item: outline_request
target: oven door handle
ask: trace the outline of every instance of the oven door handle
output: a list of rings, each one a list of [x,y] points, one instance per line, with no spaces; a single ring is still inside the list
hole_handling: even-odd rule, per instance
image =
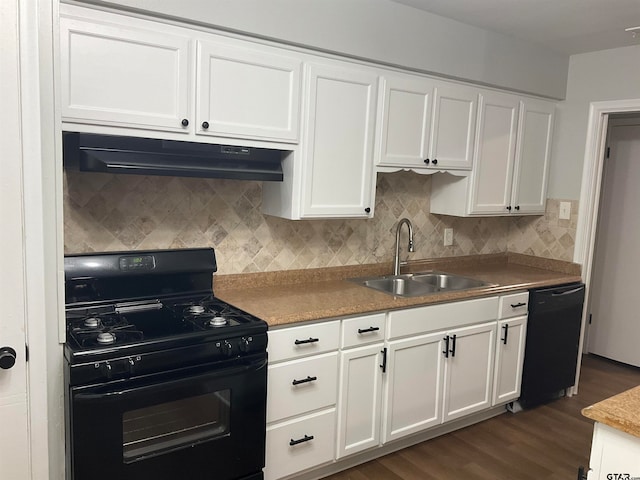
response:
[[[196,382],[201,382],[208,379],[212,379],[237,375],[250,371],[260,370],[267,367],[267,358],[262,358],[249,364],[233,367],[224,368],[216,371],[211,371],[204,373],[167,381],[159,380],[145,385],[130,387],[128,388],[121,384],[115,386],[104,390],[100,387],[94,389],[95,393],[89,392],[79,392],[74,394],[74,401],[83,402],[90,402],[115,400],[120,401],[127,396],[134,394],[150,394],[157,390],[163,392],[170,388],[179,387]]]

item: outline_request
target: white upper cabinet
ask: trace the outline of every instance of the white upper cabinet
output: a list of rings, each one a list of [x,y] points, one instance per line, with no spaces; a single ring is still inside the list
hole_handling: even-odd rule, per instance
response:
[[[380,112],[377,139],[377,165],[385,167],[406,168],[427,168],[426,162],[430,154],[429,145],[431,130],[432,109],[434,86],[433,81],[429,79],[410,75],[389,75],[381,79],[380,86]]]
[[[297,144],[299,131],[302,58],[275,47],[146,20],[68,5],[61,5],[61,79],[62,120],[67,124],[99,126],[90,130],[96,133],[119,133],[136,135],[131,129],[143,129],[153,137],[152,131],[182,133],[181,140],[205,141],[204,136]],[[177,138],[163,132],[162,138]]]
[[[368,218],[373,216],[375,187],[373,165],[373,152],[378,76],[375,70],[359,65],[310,58],[305,67],[303,118],[304,128],[299,147],[283,164],[285,182],[264,183],[262,209],[264,213],[292,219],[311,218]]]
[[[365,69],[360,70],[346,65],[330,64],[310,64],[308,68],[308,80],[306,130],[303,149],[303,216],[369,217],[373,207],[373,149],[377,86],[378,76]]]
[[[296,142],[298,138],[300,83],[302,62],[291,57],[273,53],[272,49],[263,48],[258,45],[232,45],[222,38],[214,43],[209,41],[199,41],[197,49],[198,81],[196,109],[197,126],[195,131],[199,134],[225,136],[241,136],[249,138],[290,142]]]
[[[192,73],[190,68],[191,42],[189,38],[170,31],[166,32],[150,29],[152,23],[99,12],[101,17],[84,19],[62,16],[60,20],[61,109],[63,122],[80,123],[160,130],[175,132],[187,132],[191,116],[191,90],[193,83]]]
[[[544,214],[545,206],[555,103],[542,100],[535,100],[504,93],[487,91],[480,94],[480,104],[478,114],[478,133],[475,146],[475,158],[472,172],[467,177],[457,177],[441,174],[434,176],[432,183],[431,213],[461,216],[475,216]]]
[[[428,165],[440,169],[456,169],[467,170],[472,167],[473,159],[473,147],[475,134],[478,91],[471,87],[450,83],[438,82],[434,98],[434,105],[433,124],[431,136],[431,150]]]
[[[520,116],[518,134],[518,139],[511,205],[516,213],[544,214],[545,209],[552,136],[554,121],[555,104],[547,101],[526,99],[520,101]]]
[[[476,123],[477,89],[453,83],[439,82],[424,76],[385,74],[381,82],[381,100],[376,147],[376,161],[378,171],[394,171],[400,169],[411,169],[420,173],[431,173],[444,170],[470,170],[473,160],[473,145]]]
[[[515,156],[517,125],[519,105],[518,97],[514,96],[490,92],[480,94],[480,103],[478,119],[478,132],[475,149],[475,164],[471,174],[470,209],[470,214],[495,213],[503,213],[510,203]]]

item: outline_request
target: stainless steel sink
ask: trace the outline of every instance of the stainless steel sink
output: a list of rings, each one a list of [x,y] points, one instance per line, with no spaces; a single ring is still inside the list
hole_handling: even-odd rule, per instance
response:
[[[426,295],[437,291],[437,287],[431,284],[418,282],[414,281],[411,275],[398,275],[396,276],[379,277],[370,279],[365,279],[361,282],[364,286],[395,295],[409,297]]]
[[[490,283],[468,277],[436,271],[430,271],[410,274],[381,276],[377,277],[357,278],[348,279],[350,281],[393,295],[407,297],[411,297],[427,295],[440,292],[465,290],[482,287],[493,286]]]
[[[487,282],[462,276],[443,273],[431,272],[433,273],[417,274],[413,275],[412,280],[416,282],[423,283],[434,286],[440,290],[462,290],[487,286],[489,285]]]

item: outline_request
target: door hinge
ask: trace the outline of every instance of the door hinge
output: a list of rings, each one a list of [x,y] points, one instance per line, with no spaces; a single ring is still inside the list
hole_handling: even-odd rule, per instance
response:
[[[606,154],[606,158],[610,158],[610,147],[607,147]]]
[[[29,360],[29,349],[27,344],[25,344],[25,362],[28,362]]]
[[[592,322],[592,315],[590,312],[589,316],[589,320],[588,322],[590,326]]]

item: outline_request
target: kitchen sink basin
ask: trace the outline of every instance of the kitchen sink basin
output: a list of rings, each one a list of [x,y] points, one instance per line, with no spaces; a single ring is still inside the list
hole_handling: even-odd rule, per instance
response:
[[[443,273],[431,272],[433,273],[419,274],[414,274],[411,279],[416,282],[431,285],[435,287],[439,290],[462,290],[487,286],[489,285],[487,282],[462,276]]]
[[[441,292],[467,290],[469,289],[492,286],[493,284],[479,280],[458,275],[435,271],[408,274],[361,278],[353,278],[348,280],[370,288],[375,289],[393,295],[407,297],[411,297],[427,295]]]
[[[421,296],[438,291],[437,286],[424,282],[416,282],[411,275],[400,275],[396,276],[381,277],[370,279],[366,279],[362,281],[364,286],[395,295],[402,296]]]

